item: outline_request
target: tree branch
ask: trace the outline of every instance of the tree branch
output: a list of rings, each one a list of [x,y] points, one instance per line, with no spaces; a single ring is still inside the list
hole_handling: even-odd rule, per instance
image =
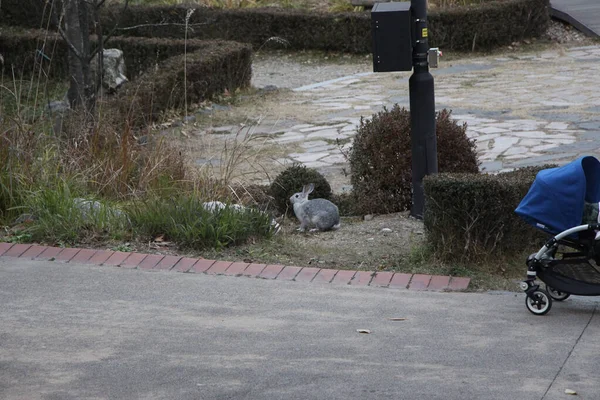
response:
[[[120,22],[122,19],[124,14],[127,9],[129,4],[129,0],[125,0],[125,3],[122,10],[121,11],[119,20],[115,23],[115,25],[111,30],[106,36],[103,41],[103,45],[104,44],[109,41],[116,31]],[[92,52],[91,50],[89,61],[91,61],[95,55],[99,53],[100,49],[100,48],[99,44]],[[97,9],[103,4],[105,0],[101,0],[97,7]]]
[[[62,38],[67,44],[70,50],[75,54],[78,59],[82,60],[82,56],[80,52],[76,49],[72,42],[68,39],[64,30],[62,29],[61,24],[64,14],[64,3],[60,2],[57,6],[52,8],[51,16],[52,22],[57,27],[58,31]],[[57,14],[59,6],[61,6],[62,10],[60,18]]]
[[[164,23],[146,24],[142,24],[134,26],[122,28],[118,28],[118,30],[123,31],[131,30],[146,27],[174,26],[189,27],[190,27],[207,25],[215,21],[213,20],[207,20],[206,22],[202,23],[189,24],[181,23]],[[189,29],[192,31],[193,33],[193,29]]]
[[[66,34],[63,29],[62,29],[59,25],[58,30],[61,36],[66,43],[69,48],[75,55],[79,60],[83,61],[83,57],[82,55],[67,37]]]

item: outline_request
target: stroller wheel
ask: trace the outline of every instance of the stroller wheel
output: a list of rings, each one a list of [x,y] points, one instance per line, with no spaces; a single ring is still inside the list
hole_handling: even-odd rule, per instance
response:
[[[526,306],[528,310],[532,313],[536,315],[544,315],[550,311],[552,304],[552,299],[545,290],[538,289],[534,291],[531,295],[526,297]]]
[[[546,289],[548,293],[553,300],[559,301],[563,301],[570,297],[569,293],[562,292],[557,290],[552,287],[546,285]]]

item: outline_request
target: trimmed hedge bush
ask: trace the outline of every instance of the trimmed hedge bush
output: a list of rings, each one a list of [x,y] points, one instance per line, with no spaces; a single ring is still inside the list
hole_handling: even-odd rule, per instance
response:
[[[432,14],[429,20],[432,47],[439,47],[444,49],[467,50],[487,50],[512,43],[526,38],[539,37],[547,30],[550,21],[548,0],[508,0],[506,1],[487,2],[476,6],[458,7],[449,8],[438,13]]]
[[[171,109],[180,109],[186,104],[186,95],[188,104],[198,103],[217,94],[221,94],[226,89],[232,92],[239,88],[247,88],[251,83],[251,49],[249,45],[235,42],[187,40],[187,56],[183,56],[185,40],[124,37],[114,37],[106,47],[123,49],[127,71],[127,77],[132,81],[119,91],[118,98],[114,101],[122,115],[128,115],[131,125],[136,126],[156,120],[162,112]],[[0,54],[4,55],[4,73],[11,74],[13,65],[17,76],[24,77],[30,76],[40,65],[48,76],[58,79],[68,78],[67,46],[59,35],[39,30],[24,31],[4,28],[0,30]],[[187,63],[187,91],[184,84],[184,67]]]
[[[262,46],[269,38],[279,37],[288,41],[291,49],[314,49],[360,53],[370,53],[372,44],[370,13],[322,13],[291,9],[258,8],[238,9],[214,9],[193,5],[177,6],[131,6],[124,14],[121,6],[107,7],[101,11],[101,17],[106,31],[119,22],[121,28],[139,27],[135,29],[120,30],[120,34],[134,36],[184,38],[185,19],[188,8],[195,10],[189,21],[188,37],[200,39],[220,39],[237,41]],[[538,37],[546,31],[550,20],[547,0],[505,0],[488,2],[473,6],[464,6],[432,11],[429,15],[430,45],[448,50],[488,50],[526,38]],[[2,14],[0,23],[24,26],[30,28],[39,28],[43,18],[44,0],[25,0],[29,3],[39,3],[37,7],[31,6],[25,11],[18,11],[24,7],[22,0],[5,0],[0,3]]]
[[[552,164],[538,167],[528,167],[511,172],[494,175],[484,174],[440,174],[429,176],[424,179],[424,188],[426,199],[424,221],[428,243],[439,259],[447,261],[478,261],[514,255],[521,255],[525,250],[537,251],[544,234],[523,222],[514,212],[519,203],[527,193],[539,170],[554,167]]]
[[[13,67],[17,77],[26,77],[30,76],[41,67],[46,75],[52,78],[66,78],[68,75],[68,66],[67,62],[68,48],[58,34],[41,30],[26,30],[3,26],[0,29],[0,54],[4,56],[3,72],[8,75],[12,76],[12,71]]]
[[[62,39],[58,34],[41,30],[26,30],[15,28],[0,27],[0,53],[4,58],[5,73],[12,74],[10,66],[14,66],[18,76],[28,76],[34,72],[33,65],[42,66],[44,70],[50,77],[59,79],[68,77],[68,48]],[[127,70],[128,79],[133,80],[150,68],[172,57],[183,54],[186,49],[185,40],[181,39],[133,37],[116,36],[110,39],[104,48],[117,48],[123,51]],[[241,49],[239,44],[225,41],[213,41],[189,39],[187,43],[187,52],[190,53],[202,50],[211,53],[216,47],[235,52]],[[92,47],[96,42],[96,37],[91,37]],[[242,46],[247,52],[249,46]]]
[[[215,95],[223,93],[226,89],[233,91],[238,88],[244,88],[249,87],[251,79],[251,47],[240,43],[220,41],[213,41],[209,46],[189,54],[172,57],[159,64],[157,68],[151,68],[132,82],[126,85],[118,94],[118,100],[120,111],[128,116],[128,120],[134,126],[141,126],[149,122],[157,120],[161,113],[170,109],[182,109],[187,104],[198,103]],[[187,79],[187,88],[184,86]]]
[[[356,201],[356,211],[364,213],[390,213],[410,209],[412,202],[412,162],[410,112],[396,104],[390,111],[386,109],[374,115],[371,120],[361,120],[350,154],[351,180]],[[460,125],[450,118],[451,113],[445,109],[437,113],[436,128],[438,159],[438,168],[440,172],[454,172],[475,173],[479,172],[475,143],[466,136],[466,124]]]
[[[251,43],[255,46],[262,46],[270,37],[279,37],[287,40],[291,49],[314,49],[361,53],[370,53],[372,46],[370,13],[322,13],[299,10],[259,9],[220,10],[196,7],[189,24],[204,24],[187,33],[191,37],[206,39],[217,38]],[[526,38],[537,37],[544,33],[549,23],[548,0],[506,0],[485,3],[477,6],[454,7],[429,13],[430,45],[448,50],[472,50],[474,42],[477,50],[487,50]],[[192,6],[170,7],[140,7],[133,7],[123,15],[121,26],[135,26],[160,22],[174,24],[155,27],[144,27],[127,31],[127,35],[183,37],[186,11]],[[121,13],[110,8],[102,19],[113,25]]]
[[[286,212],[290,215],[293,215],[293,209],[288,199],[295,193],[303,191],[303,186],[310,183],[314,183],[314,191],[310,194],[309,198],[314,199],[318,198],[331,199],[332,193],[330,185],[324,176],[316,170],[305,166],[301,164],[294,164],[283,171],[275,178],[271,185],[271,194],[274,200],[274,204],[278,211],[282,213]]]

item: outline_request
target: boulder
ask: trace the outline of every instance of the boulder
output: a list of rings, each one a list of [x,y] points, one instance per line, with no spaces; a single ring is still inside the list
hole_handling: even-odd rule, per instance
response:
[[[105,91],[109,93],[113,93],[128,80],[126,76],[126,68],[123,53],[123,51],[118,49],[104,49],[103,54],[104,55],[103,62],[104,69],[103,73],[102,88]],[[97,60],[97,54],[92,61],[90,66],[92,72],[92,76],[96,76]]]

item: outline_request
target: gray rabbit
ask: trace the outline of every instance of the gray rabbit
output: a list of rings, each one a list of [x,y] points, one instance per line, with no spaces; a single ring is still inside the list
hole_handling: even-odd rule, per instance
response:
[[[314,184],[311,183],[304,186],[302,192],[296,193],[290,197],[290,202],[292,203],[294,212],[301,224],[298,230],[305,231],[307,227],[312,226],[317,227],[310,232],[317,230],[323,231],[340,228],[340,221],[338,207],[327,199],[317,199],[309,200],[308,196],[314,189]]]

